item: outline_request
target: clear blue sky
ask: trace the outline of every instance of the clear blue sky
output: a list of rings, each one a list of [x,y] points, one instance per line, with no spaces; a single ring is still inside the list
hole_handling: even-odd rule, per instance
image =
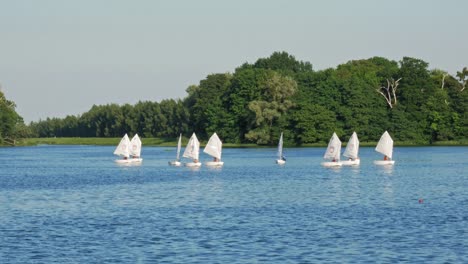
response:
[[[286,51],[300,60],[311,62],[315,70],[333,67],[351,60],[380,56],[399,61],[406,55],[429,62],[431,69],[438,68],[454,74],[468,64],[468,1],[460,0],[356,0],[352,1],[324,0],[309,1],[249,0],[224,1],[220,0],[153,1],[81,0],[0,0],[0,83],[6,96],[17,103],[17,112],[24,117],[26,122],[53,117],[81,114],[90,109],[93,104],[122,103],[135,103],[141,100],[159,101],[168,98],[183,98],[186,94],[185,89],[191,84],[196,84],[210,73],[232,72],[244,62],[253,62],[259,58],[268,56],[275,51]]]

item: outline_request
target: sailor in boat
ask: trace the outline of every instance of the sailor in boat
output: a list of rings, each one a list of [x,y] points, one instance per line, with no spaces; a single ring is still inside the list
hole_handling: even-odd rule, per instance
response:
[[[213,160],[213,162],[219,162],[219,159],[216,157],[214,157]]]
[[[200,161],[198,159],[194,159],[193,161],[194,163],[198,163]]]
[[[286,161],[286,160],[285,156],[281,156],[281,160]]]
[[[385,154],[383,160],[387,161],[388,160],[389,160],[387,156]]]

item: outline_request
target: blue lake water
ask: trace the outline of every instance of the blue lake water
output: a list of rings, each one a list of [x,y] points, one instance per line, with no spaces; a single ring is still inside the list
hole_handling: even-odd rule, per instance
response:
[[[468,263],[468,147],[397,147],[394,151],[395,166],[378,168],[372,161],[382,157],[371,148],[360,148],[361,163],[360,167],[324,168],[320,166],[325,148],[299,148],[285,149],[287,164],[281,167],[275,164],[275,150],[270,148],[252,149],[225,149],[223,153],[224,167],[220,169],[201,168],[197,170],[181,167],[169,167],[166,163],[175,157],[175,148],[143,147],[144,162],[139,166],[120,166],[114,163],[113,147],[91,146],[39,146],[35,147],[0,148],[0,263],[397,263]],[[201,161],[209,161],[208,156],[201,154]]]

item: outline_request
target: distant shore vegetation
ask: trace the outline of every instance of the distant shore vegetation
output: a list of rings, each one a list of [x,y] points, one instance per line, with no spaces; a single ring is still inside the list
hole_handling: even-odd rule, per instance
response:
[[[85,145],[108,146],[116,146],[122,138],[106,138],[84,137],[86,138],[78,137],[67,137],[63,138],[26,138],[18,140],[16,146],[29,146],[52,145]],[[402,142],[396,141],[395,146],[405,147],[406,146],[468,146],[468,140],[462,140],[458,141],[440,141],[429,144],[423,144],[412,142]],[[177,144],[177,138],[143,138],[142,142],[144,146],[175,147]],[[259,147],[259,145],[252,143],[224,143],[223,148],[254,148]],[[300,147],[326,147],[328,143],[321,142],[316,143],[306,143],[301,145]],[[377,143],[373,141],[371,142],[360,142],[360,147],[375,147]],[[182,143],[185,147],[189,138],[183,138]],[[296,143],[291,145],[285,145],[285,147],[297,147]],[[208,141],[201,141],[201,145],[204,146]],[[343,146],[346,146],[346,142],[343,142]]]
[[[169,145],[181,133],[187,138],[194,132],[204,141],[215,131],[227,146],[271,146],[277,143],[280,133],[284,132],[285,144],[292,146],[318,146],[327,143],[333,131],[337,133],[343,142],[347,142],[352,132],[356,131],[361,142],[376,142],[386,129],[394,140],[405,145],[449,145],[466,144],[468,132],[468,95],[466,89],[468,71],[466,67],[453,76],[442,70],[428,68],[429,64],[420,59],[404,57],[399,62],[380,57],[350,61],[333,68],[316,71],[309,62],[298,61],[295,57],[285,52],[276,52],[267,58],[261,58],[252,64],[246,63],[235,69],[233,73],[217,73],[208,75],[196,85],[188,86],[186,98],[163,100],[159,102],[141,101],[134,105],[126,104],[93,105],[90,110],[80,115],[73,115],[62,118],[49,118],[25,125],[22,118],[15,112],[15,103],[6,99],[0,89],[0,144],[23,145],[29,137],[37,143],[42,138],[64,138],[56,141],[68,144],[88,139],[99,145],[112,145],[127,132],[130,136],[137,133],[151,145]]]

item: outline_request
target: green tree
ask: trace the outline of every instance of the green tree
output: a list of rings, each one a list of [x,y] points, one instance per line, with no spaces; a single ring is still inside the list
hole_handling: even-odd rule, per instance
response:
[[[16,104],[12,101],[8,100],[0,89],[0,144],[4,142],[5,138],[10,138],[8,139],[13,140],[21,135],[16,132],[19,132],[18,127],[24,125],[22,117],[15,112]]]
[[[255,113],[255,127],[244,136],[249,140],[255,142],[258,144],[272,144],[273,142],[274,122],[280,118],[284,114],[293,106],[293,102],[291,100],[292,95],[297,91],[297,84],[291,77],[283,76],[273,71],[268,71],[267,77],[259,88],[262,93],[262,100],[253,100],[248,105],[249,109]]]

